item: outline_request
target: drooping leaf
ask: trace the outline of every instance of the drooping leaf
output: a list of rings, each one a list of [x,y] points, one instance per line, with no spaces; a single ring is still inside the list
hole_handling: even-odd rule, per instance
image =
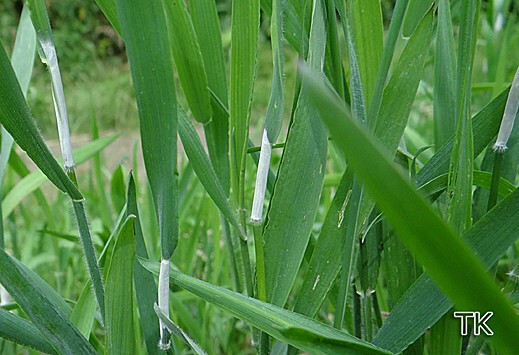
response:
[[[48,298],[32,283],[30,278],[26,274],[8,254],[2,249],[0,249],[0,282],[9,292],[39,330],[47,339],[50,344],[60,353],[89,354],[95,354],[94,349],[73,324],[69,320],[66,314],[52,301]]]
[[[386,352],[348,334],[301,315],[270,304],[262,302],[191,277],[172,269],[170,273],[170,282],[181,287],[228,312],[280,340],[286,342],[312,354],[385,354]],[[150,260],[138,259],[144,266],[155,274],[159,272],[159,263]]]

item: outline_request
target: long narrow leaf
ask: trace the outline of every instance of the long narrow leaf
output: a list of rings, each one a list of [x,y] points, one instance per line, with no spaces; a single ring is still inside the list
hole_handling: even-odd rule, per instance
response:
[[[248,322],[259,329],[268,333],[279,340],[286,342],[312,354],[383,354],[387,352],[370,344],[324,324],[274,305],[262,302],[191,277],[171,269],[170,282],[180,286],[190,292]],[[144,266],[155,274],[159,272],[159,263],[148,260],[138,259]]]
[[[120,231],[114,247],[108,272],[106,284],[106,309],[107,351],[111,354],[128,354],[133,353],[135,349],[135,345],[133,305],[134,292],[133,281],[133,275],[135,251],[134,224],[135,216],[132,215],[127,218]]]
[[[314,119],[315,112],[309,104],[309,97],[303,94],[299,100],[290,129],[268,215],[268,222],[265,228],[265,247],[267,298],[271,303],[281,307],[285,303],[296,276],[308,242],[316,213],[323,180],[326,161],[327,143],[324,128],[320,122]],[[322,64],[324,60],[325,40],[323,10],[321,1],[316,1],[314,6],[308,63],[317,71],[322,71]]]
[[[422,275],[409,289],[393,309],[385,323],[373,341],[377,345],[397,353],[402,351],[413,342],[439,319],[452,307],[452,303],[432,281],[428,275]],[[487,268],[491,267],[506,251],[518,237],[517,232],[519,228],[519,191],[516,190],[476,223],[464,236],[464,240],[470,245],[474,252],[482,261]],[[406,318],[416,320],[411,324],[405,322]]]
[[[47,339],[52,346],[60,353],[89,354],[95,353],[92,347],[79,331],[68,319],[68,318],[58,306],[43,295],[32,283],[25,273],[7,253],[2,249],[0,249],[0,283],[7,289],[34,324]]]
[[[519,320],[510,304],[487,274],[482,264],[472,252],[434,211],[425,199],[416,192],[409,181],[394,167],[386,154],[381,151],[378,145],[347,114],[342,106],[312,74],[307,74],[310,92],[322,118],[336,137],[340,137],[339,144],[346,155],[348,162],[364,183],[366,188],[404,243],[426,268],[429,275],[455,303],[459,309],[487,311],[490,307],[495,313],[490,325],[496,333],[492,340],[498,348],[511,354],[519,345],[509,337],[510,331],[519,331]],[[466,276],[470,269],[470,277]]]
[[[24,150],[40,169],[58,189],[68,193],[73,200],[83,200],[83,197],[75,185],[68,177],[52,155],[44,141],[35,124],[32,117],[6,53],[2,45],[0,45],[0,122],[11,135],[19,146]]]

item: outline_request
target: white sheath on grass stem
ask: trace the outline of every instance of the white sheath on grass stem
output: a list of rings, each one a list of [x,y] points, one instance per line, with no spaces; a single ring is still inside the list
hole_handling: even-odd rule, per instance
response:
[[[507,148],[507,143],[513,128],[516,115],[517,115],[519,106],[519,67],[518,67],[511,87],[507,101],[503,118],[498,135],[497,141],[494,145],[494,150],[500,152],[504,152]]]
[[[51,75],[53,101],[57,119],[58,131],[61,150],[64,162],[64,166],[66,170],[70,170],[74,169],[75,165],[73,160],[67,111],[66,107],[64,91],[55,48],[53,42],[42,40],[40,43],[42,50],[45,56],[45,60]]]
[[[161,310],[164,314],[169,315],[169,278],[170,260],[162,260],[160,265],[160,269],[158,285],[158,305]],[[160,340],[159,347],[164,350],[166,350],[170,348],[169,336],[163,332],[168,332],[166,325],[160,319]],[[163,342],[165,336],[169,338],[167,343]]]
[[[268,131],[264,130],[263,135],[259,161],[258,166],[257,175],[254,194],[252,210],[251,215],[251,223],[256,224],[262,224],[262,214],[266,189],[269,168],[272,150],[272,147],[268,139],[267,132]]]

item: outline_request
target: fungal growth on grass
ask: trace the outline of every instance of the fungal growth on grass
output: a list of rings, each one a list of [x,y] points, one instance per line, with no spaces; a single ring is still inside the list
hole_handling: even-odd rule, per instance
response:
[[[498,135],[496,142],[493,148],[498,153],[504,153],[507,149],[507,143],[511,133],[514,125],[515,119],[517,115],[519,107],[519,67],[518,67],[511,87],[507,101],[503,118]]]

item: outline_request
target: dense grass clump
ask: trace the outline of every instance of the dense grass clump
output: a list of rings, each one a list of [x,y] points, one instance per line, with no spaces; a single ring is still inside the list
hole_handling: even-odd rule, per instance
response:
[[[0,353],[115,354],[177,353],[186,354],[515,354],[519,348],[518,279],[519,194],[516,183],[519,161],[519,125],[515,125],[519,103],[519,10],[513,1],[397,0],[251,0],[247,1],[97,0],[93,2],[28,0],[0,4],[1,41],[0,56]],[[478,322],[469,323],[467,335],[461,334],[458,312],[493,312],[486,324],[494,335],[478,333]]]

